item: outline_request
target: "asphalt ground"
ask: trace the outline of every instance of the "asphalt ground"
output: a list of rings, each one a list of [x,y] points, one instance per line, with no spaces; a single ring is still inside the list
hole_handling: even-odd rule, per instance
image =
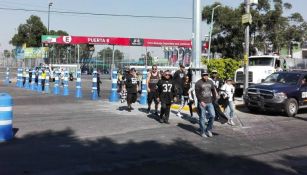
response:
[[[136,103],[132,112],[127,112],[125,103],[108,103],[108,98],[110,91],[111,81],[104,77],[102,81],[102,98],[97,101],[91,101],[91,76],[84,76],[82,85],[83,99],[77,100],[74,96],[74,89],[75,81],[70,83],[70,96],[56,96],[52,94],[42,94],[28,90],[16,88],[14,84],[7,86],[0,84],[0,92],[8,92],[14,98],[14,128],[15,136],[13,140],[0,144],[0,175],[21,175],[25,174],[42,175],[56,175],[61,174],[70,175],[136,174],[199,174],[236,175],[250,174],[303,175],[307,174],[307,141],[306,137],[307,125],[307,112],[303,110],[294,118],[287,118],[283,114],[263,113],[251,113],[238,101],[235,122],[237,126],[232,126],[215,122],[214,138],[201,138],[198,133],[198,118],[192,118],[186,114],[181,118],[175,116],[176,111],[171,111],[170,124],[160,124],[152,113],[148,115],[144,112],[147,107]]]

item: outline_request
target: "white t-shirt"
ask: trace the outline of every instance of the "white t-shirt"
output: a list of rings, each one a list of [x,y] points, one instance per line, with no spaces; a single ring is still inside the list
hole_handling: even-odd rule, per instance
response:
[[[221,87],[220,91],[221,89],[221,94],[223,94],[226,96],[224,97],[229,97],[229,101],[233,101],[233,97],[234,95],[235,89],[233,85],[230,85],[226,83]]]

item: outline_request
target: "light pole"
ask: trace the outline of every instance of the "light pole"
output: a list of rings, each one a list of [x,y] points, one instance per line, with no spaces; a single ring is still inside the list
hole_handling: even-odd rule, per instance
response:
[[[214,20],[213,22],[214,13],[215,9],[221,6],[222,5],[218,5],[214,7],[212,11],[211,18],[211,24],[209,36],[209,43],[208,50],[208,54],[207,59],[208,57],[208,64],[209,62],[209,61],[211,53],[211,41],[213,28]]]
[[[53,4],[51,1],[48,6],[48,35],[49,33],[50,19],[50,9]]]

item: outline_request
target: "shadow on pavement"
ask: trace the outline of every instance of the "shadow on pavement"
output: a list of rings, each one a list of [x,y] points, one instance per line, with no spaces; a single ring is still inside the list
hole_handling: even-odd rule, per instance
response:
[[[117,143],[111,139],[105,137],[89,140],[82,140],[77,138],[73,130],[69,129],[57,132],[50,130],[38,133],[32,133],[22,138],[15,139],[7,143],[0,144],[0,171],[1,175],[23,174],[40,175],[56,175],[60,174],[71,175],[109,175],[134,174],[132,175],[145,174],[149,175],[166,174],[177,174],[181,175],[192,174],[245,175],[245,174],[254,175],[266,174],[275,175],[293,175],[299,173],[306,174],[306,164],[298,164],[301,162],[306,162],[307,157],[300,157],[284,158],[285,164],[292,167],[296,172],[289,171],[272,166],[267,163],[254,160],[245,156],[232,156],[203,150],[193,145],[186,141],[178,139],[173,141],[172,143],[164,144],[153,141],[137,142],[130,141],[126,143]],[[180,127],[190,130],[195,130],[190,126],[180,125]]]

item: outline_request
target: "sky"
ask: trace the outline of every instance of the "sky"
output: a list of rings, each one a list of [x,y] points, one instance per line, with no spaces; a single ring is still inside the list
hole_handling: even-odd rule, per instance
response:
[[[81,36],[98,36],[121,37],[153,38],[158,39],[190,39],[192,35],[192,19],[161,19],[139,18],[101,16],[95,16],[63,14],[59,14],[51,13],[50,22],[50,30],[66,30],[70,35]],[[19,8],[43,10],[48,10],[49,1],[54,3],[50,10],[67,11],[76,11],[98,13],[121,14],[141,15],[164,16],[169,16],[192,17],[192,0],[0,0],[0,7]],[[19,25],[26,22],[30,15],[35,15],[40,16],[43,22],[47,27],[48,17],[47,13],[30,12],[14,11],[0,10],[0,50],[9,49],[14,48],[9,43]],[[142,53],[145,53],[145,48],[141,47],[116,47],[123,51],[127,59],[133,59]],[[287,13],[298,12],[302,14],[305,19],[307,19],[307,12],[304,8],[306,3],[304,0],[284,0],[284,2],[290,2],[293,6],[292,10]],[[209,5],[215,2],[219,2],[226,6],[237,7],[244,0],[202,0],[202,6]],[[162,56],[162,48],[147,48],[155,56]],[[202,32],[202,36],[208,35],[208,26],[203,22]],[[98,46],[95,50],[99,50],[108,46]]]

